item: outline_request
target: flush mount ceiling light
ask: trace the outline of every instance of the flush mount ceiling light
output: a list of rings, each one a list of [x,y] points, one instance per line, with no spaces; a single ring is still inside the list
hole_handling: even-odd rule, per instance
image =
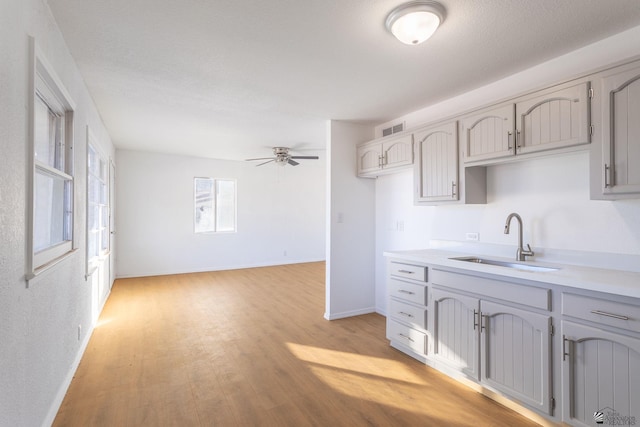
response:
[[[431,37],[438,27],[444,21],[445,15],[445,10],[442,5],[434,1],[413,1],[401,5],[392,10],[387,17],[385,23],[386,28],[401,42],[410,45],[414,45],[419,44]]]

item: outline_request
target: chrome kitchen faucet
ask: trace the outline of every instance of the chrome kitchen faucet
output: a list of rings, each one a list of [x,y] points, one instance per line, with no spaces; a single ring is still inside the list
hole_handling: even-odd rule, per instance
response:
[[[506,223],[504,229],[504,234],[509,234],[510,229],[510,225],[511,219],[515,217],[518,223],[519,227],[518,244],[518,248],[516,254],[516,260],[521,261],[526,261],[526,256],[533,256],[534,254],[529,244],[527,244],[527,251],[523,247],[523,225],[521,217],[516,213],[512,213],[506,218]]]

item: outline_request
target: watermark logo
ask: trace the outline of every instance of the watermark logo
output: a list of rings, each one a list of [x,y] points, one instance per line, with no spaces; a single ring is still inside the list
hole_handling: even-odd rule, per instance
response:
[[[593,418],[597,425],[604,425],[627,426],[636,425],[636,417],[634,416],[622,415],[613,409],[609,407],[605,407],[593,413]]]

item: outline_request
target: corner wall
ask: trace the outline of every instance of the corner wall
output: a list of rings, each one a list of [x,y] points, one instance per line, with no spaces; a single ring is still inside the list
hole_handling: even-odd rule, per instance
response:
[[[325,318],[330,320],[367,313],[375,311],[375,277],[374,273],[375,245],[375,180],[356,177],[356,144],[373,139],[373,127],[338,121],[332,121],[327,124],[329,130],[327,176],[328,181],[327,232],[326,299]]]

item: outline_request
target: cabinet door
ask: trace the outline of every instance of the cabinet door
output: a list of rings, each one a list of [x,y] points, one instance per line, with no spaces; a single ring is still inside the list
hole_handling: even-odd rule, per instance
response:
[[[604,176],[603,191],[610,194],[640,193],[640,66],[602,79],[602,127],[603,155],[602,176]]]
[[[405,135],[382,142],[382,165],[384,169],[388,169],[397,168],[405,166],[409,166],[413,164],[413,139],[411,134]]]
[[[504,105],[486,110],[474,115],[465,118],[462,123],[464,159],[465,162],[474,162],[482,160],[493,159],[511,156],[515,154],[513,138],[514,126],[514,107],[512,103]]]
[[[586,82],[576,85],[566,87],[521,101],[516,103],[516,116],[517,120],[516,133],[516,153],[525,153],[590,143],[590,100],[589,95],[590,83]]]
[[[381,169],[382,163],[381,143],[377,143],[375,144],[370,144],[359,146],[357,148],[357,172],[358,176],[375,176],[375,173]]]
[[[481,301],[481,340],[482,380],[495,388],[535,409],[551,414],[550,389],[550,362],[551,358],[550,345],[551,340],[550,331],[551,317],[491,302]]]
[[[479,334],[479,299],[472,297],[466,296],[435,288],[432,293],[433,303],[433,319],[431,323],[434,327],[434,348],[433,357],[466,374],[475,380],[479,380],[478,338]]]
[[[604,419],[604,425],[613,425],[612,420],[618,425],[630,425],[629,421],[619,422],[626,417],[635,417],[636,423],[640,418],[640,339],[570,322],[562,321],[563,341],[563,420],[571,425],[596,426],[595,416],[601,415]]]
[[[425,129],[415,133],[414,138],[416,144],[417,160],[415,164],[414,174],[415,196],[414,201],[418,202],[458,200],[458,151],[457,122],[450,123]]]

